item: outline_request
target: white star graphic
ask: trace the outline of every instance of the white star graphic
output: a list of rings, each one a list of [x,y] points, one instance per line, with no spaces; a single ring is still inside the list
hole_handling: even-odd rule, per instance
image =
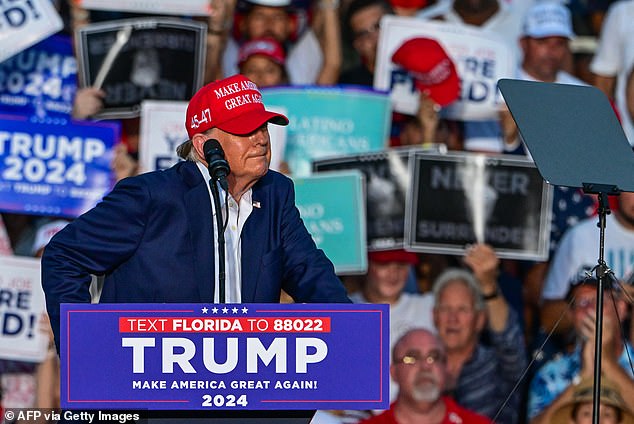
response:
[[[202,309],[202,313],[205,314],[207,314],[208,310],[208,309],[207,307],[203,307]]]
[[[212,309],[212,313],[215,314],[217,314],[218,310],[218,309],[217,307],[213,307]]]
[[[223,314],[226,314],[228,312],[228,308],[224,307],[222,309]]]
[[[247,307],[243,307],[242,310],[243,314],[246,314],[248,311]]]
[[[238,311],[238,308],[236,307],[232,308],[233,315],[234,313],[235,315]]]

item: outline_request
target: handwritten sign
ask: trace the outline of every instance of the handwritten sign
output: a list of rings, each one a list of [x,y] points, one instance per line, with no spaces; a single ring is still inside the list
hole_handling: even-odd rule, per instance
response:
[[[67,408],[143,408],[161,410],[317,409],[385,409],[389,406],[388,383],[388,305],[319,304],[105,304],[93,305],[63,304],[61,311],[61,406]],[[355,384],[342,384],[344,380]]]

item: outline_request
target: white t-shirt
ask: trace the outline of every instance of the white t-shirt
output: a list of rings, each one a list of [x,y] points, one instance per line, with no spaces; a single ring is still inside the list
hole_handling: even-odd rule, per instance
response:
[[[402,293],[398,301],[394,304],[390,306],[390,364],[391,362],[392,348],[397,340],[410,329],[417,328],[425,328],[435,333],[436,331],[433,321],[433,312],[434,298],[431,293],[422,294]],[[364,297],[361,292],[350,294],[349,298],[355,303],[369,303]],[[398,386],[390,379],[390,400],[393,401],[398,393]]]
[[[630,144],[634,146],[634,124],[628,112],[625,93],[627,78],[630,73],[634,71],[634,0],[618,1],[610,6],[603,22],[598,47],[589,69],[596,74],[608,77],[616,77],[615,100],[620,113],[623,127]]]
[[[535,0],[498,0],[499,10],[478,28],[494,33],[502,37],[515,52],[515,57],[520,62],[522,54],[519,44],[519,40],[526,11],[531,7]],[[492,115],[491,119],[478,121],[464,121],[464,149],[471,151],[485,151],[495,153],[502,153],[505,148],[501,127],[498,117]],[[424,9],[416,15],[420,19],[441,19],[446,22],[463,26],[467,25],[453,7],[453,0],[444,0],[435,5]]]
[[[563,84],[578,85],[587,86],[588,84],[572,75],[564,71],[559,71],[556,76],[555,83]],[[524,69],[520,67],[517,74],[518,78],[519,79],[527,81],[534,81],[539,82],[539,81],[527,73]]]
[[[311,29],[307,29],[300,37],[290,48],[287,55],[285,66],[288,73],[290,84],[295,85],[309,85],[315,83],[323,65],[323,56],[320,44],[315,34]],[[230,76],[239,72],[237,65],[238,61],[239,45],[233,38],[229,38],[225,50],[223,57],[223,70],[225,76]]]
[[[534,4],[535,0],[499,0],[499,10],[485,22],[479,28],[493,32],[502,36],[505,40],[509,40],[510,45],[516,49],[516,56],[518,59],[522,57],[519,45],[519,40],[523,26],[524,17],[528,9]],[[453,8],[453,2],[445,0],[435,5],[423,9],[416,16],[422,19],[434,19],[441,18],[446,22],[463,25],[466,25],[459,14],[457,14]]]
[[[597,226],[598,217],[593,217],[582,221],[567,231],[562,238],[549,269],[545,282],[541,298],[554,300],[565,298],[571,283],[584,279],[584,271],[589,271],[598,264],[600,230]],[[607,216],[606,221],[604,258],[607,265],[614,273],[617,278],[622,278],[634,267],[634,231],[626,229],[617,220],[613,214]]]

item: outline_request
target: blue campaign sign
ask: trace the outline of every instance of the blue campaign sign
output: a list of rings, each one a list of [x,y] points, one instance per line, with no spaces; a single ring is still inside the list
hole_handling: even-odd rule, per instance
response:
[[[389,405],[388,305],[364,304],[93,304],[63,304],[61,311],[61,407],[66,408],[97,409],[206,410],[346,409],[387,409]]]
[[[119,136],[119,126],[115,124],[73,121],[66,125],[55,125],[30,122],[27,117],[0,116],[0,211],[20,213],[75,217],[91,208],[112,188],[113,180],[109,166],[113,156],[113,147]]]
[[[391,114],[391,106],[388,93],[351,86],[329,87],[306,86],[304,87],[274,87],[261,90],[266,106],[276,106],[288,111],[289,124],[287,128],[286,148],[284,157],[294,177],[305,177],[311,175],[312,161],[319,159],[347,154],[382,151],[388,144]]]
[[[70,117],[77,85],[77,63],[73,53],[71,41],[69,37],[54,35],[0,63],[0,112],[29,116],[31,121],[43,123],[66,123]]]

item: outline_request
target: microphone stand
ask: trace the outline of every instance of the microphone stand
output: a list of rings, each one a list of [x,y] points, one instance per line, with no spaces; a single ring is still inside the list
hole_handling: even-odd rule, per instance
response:
[[[602,184],[597,184],[583,183],[584,192],[598,194],[598,215],[599,221],[597,225],[600,231],[599,246],[599,254],[598,263],[594,269],[597,281],[597,289],[595,314],[595,329],[594,352],[595,354],[593,368],[593,399],[592,424],[599,424],[601,381],[602,343],[603,306],[604,292],[604,287],[608,276],[613,277],[612,273],[604,259],[604,244],[605,238],[606,218],[610,211],[608,199],[608,194],[618,194],[618,189],[614,186]]]
[[[217,253],[218,261],[219,297],[219,303],[226,303],[225,286],[225,239],[221,205],[220,204],[220,194],[216,180],[213,176],[209,181],[209,185],[212,193],[216,219],[217,233],[218,249]]]

